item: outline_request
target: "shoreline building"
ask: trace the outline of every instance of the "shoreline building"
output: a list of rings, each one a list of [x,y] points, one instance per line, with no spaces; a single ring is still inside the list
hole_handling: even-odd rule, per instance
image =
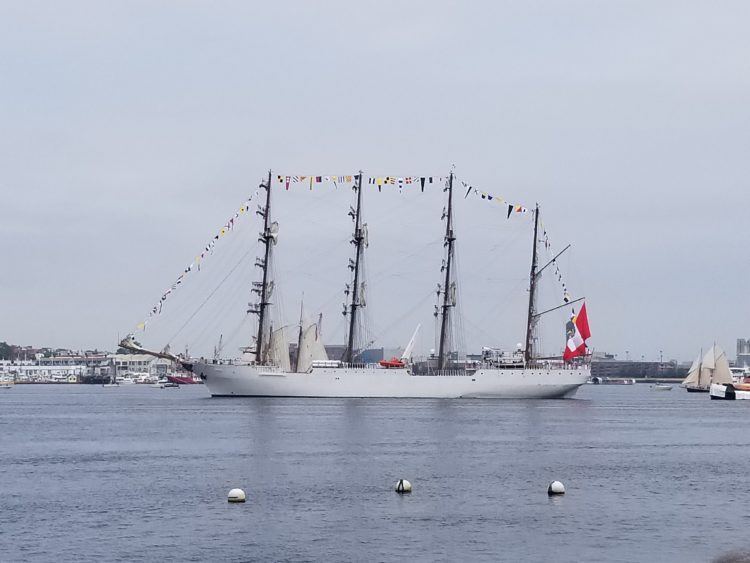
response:
[[[629,378],[636,379],[653,378],[657,379],[684,378],[689,370],[689,364],[680,364],[674,360],[666,361],[650,361],[622,360],[618,359],[612,354],[597,354],[592,358],[591,367],[591,376],[602,378]]]
[[[0,362],[0,377],[5,378],[10,378],[16,383],[80,383],[87,373],[88,369],[85,365],[72,363],[64,365],[41,365],[37,362],[28,360],[13,362],[4,360]]]
[[[750,367],[750,338],[747,339],[739,338],[737,340],[737,351],[736,356],[735,367],[742,367],[740,368]]]

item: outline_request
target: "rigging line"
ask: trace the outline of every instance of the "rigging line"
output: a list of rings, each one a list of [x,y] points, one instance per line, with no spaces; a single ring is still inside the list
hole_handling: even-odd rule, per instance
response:
[[[464,316],[462,319],[463,323],[468,324],[470,329],[484,337],[491,343],[496,336],[487,331],[480,326],[471,321],[468,317]]]
[[[525,231],[518,230],[509,237],[501,242],[499,242],[490,247],[489,252],[503,252],[510,247],[516,243],[521,236],[525,234]]]
[[[336,243],[329,247],[316,253],[313,253],[309,260],[297,265],[296,268],[298,270],[305,270],[310,264],[319,262],[319,256],[329,256],[334,255],[333,251],[345,246],[348,247],[349,245],[349,236],[345,239],[341,239]]]
[[[172,312],[174,313],[187,313],[181,303],[189,304],[197,301],[207,294],[216,283],[216,273],[220,274],[227,271],[228,266],[238,260],[241,253],[248,251],[248,246],[234,246],[226,249],[230,254],[222,254],[218,261],[213,264],[213,273],[210,269],[205,272],[205,276],[195,280],[195,286],[185,286],[185,293],[181,296],[182,301],[174,303],[179,307]],[[184,315],[180,314],[175,319],[173,326],[184,319]]]
[[[236,311],[237,306],[236,299],[229,298],[225,295],[228,291],[236,295],[237,289],[227,290],[236,284],[227,283],[221,292],[214,296],[212,305],[209,309],[213,314],[204,320],[205,314],[196,318],[192,323],[187,326],[185,331],[181,334],[179,340],[189,342],[191,347],[195,347],[200,348],[201,342],[205,343],[207,335],[212,339],[212,334],[220,332],[224,332],[221,329],[226,319],[236,319],[230,312],[233,306]],[[234,278],[240,281],[243,287],[242,276],[234,276]],[[247,315],[243,309],[243,316]]]
[[[369,347],[380,339],[383,333],[387,331],[399,323],[408,316],[410,315],[420,307],[429,299],[434,295],[434,290],[430,290],[415,306],[408,310],[402,315],[381,330],[377,330],[373,331],[374,335],[365,347]]]
[[[183,296],[195,291],[200,288],[206,285],[206,280],[211,279],[206,276],[194,275],[189,277],[185,277],[181,285],[181,290],[178,295]],[[153,323],[162,318],[164,313],[167,313],[172,306],[174,299],[172,299],[160,302],[160,309],[158,313],[149,317],[149,323]],[[209,262],[209,268],[216,268],[221,266],[222,261],[215,258]],[[196,264],[194,269],[195,273],[201,273],[201,264],[207,260],[205,258]],[[232,243],[236,238],[230,241],[229,246],[224,245],[223,248],[232,249]],[[214,255],[214,248],[206,254],[206,258]],[[234,228],[239,231],[241,228],[241,224]],[[206,267],[204,264],[203,268],[205,271]],[[220,256],[222,253],[218,253]],[[169,301],[169,307],[167,304]]]
[[[250,316],[246,314],[236,326],[230,331],[224,334],[224,345],[222,349],[226,347],[227,344],[233,343],[233,340],[238,332],[247,322]],[[197,348],[201,343],[205,342],[202,334],[197,338],[193,339],[190,343],[190,348]]]
[[[378,272],[376,271],[370,278],[370,283],[393,276],[403,276],[410,274],[420,273],[424,271],[424,268],[418,268],[412,272],[406,272],[399,274],[398,272],[394,273],[392,269],[384,268]],[[416,256],[425,255],[425,251],[430,247],[442,244],[442,240],[426,243],[415,251],[405,256],[400,256],[396,255],[392,260],[392,262],[399,262],[403,261],[405,262]]]
[[[521,287],[525,285],[528,280],[522,279],[509,290],[502,298],[497,301],[495,305],[488,309],[486,313],[478,322],[483,323],[496,314],[500,309],[505,308],[510,300],[517,294]]]
[[[229,313],[232,307],[236,307],[236,296],[239,292],[240,288],[246,284],[241,277],[237,277],[238,283],[227,285],[230,290],[228,295],[224,295],[223,303],[221,300],[215,309],[215,313],[204,322],[201,330],[191,338],[191,348],[195,345],[197,341],[203,340],[204,336],[209,332],[218,330],[223,320],[229,317]],[[245,312],[243,319],[248,315]]]
[[[245,259],[254,249],[252,249],[247,251],[218,285],[208,296],[178,330],[167,343],[171,343],[182,331],[187,325],[200,311],[224,283],[236,270],[242,263]]]
[[[203,266],[203,275],[198,275],[193,278],[194,282],[191,284],[184,284],[183,293],[186,296],[192,293],[199,295],[203,292],[209,290],[212,284],[215,283],[215,274],[222,272],[230,264],[234,262],[242,251],[247,249],[245,237],[250,233],[246,231],[237,233],[239,236],[231,240],[218,251],[214,252],[213,259],[208,265]],[[257,243],[252,245],[254,249],[257,245]]]
[[[249,315],[245,315],[240,322],[233,330],[228,333],[227,343],[231,343],[237,334],[243,327],[247,322],[249,318]]]

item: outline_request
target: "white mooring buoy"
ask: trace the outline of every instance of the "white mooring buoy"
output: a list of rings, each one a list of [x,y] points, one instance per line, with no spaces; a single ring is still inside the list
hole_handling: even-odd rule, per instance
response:
[[[409,481],[404,479],[400,479],[397,483],[395,490],[397,493],[402,494],[411,493],[412,489],[412,485]]]
[[[562,495],[566,494],[565,493],[565,488],[563,484],[559,481],[553,481],[548,488],[548,496]]]
[[[228,496],[228,503],[243,503],[246,501],[246,497],[245,493],[242,489],[236,488],[229,491]]]

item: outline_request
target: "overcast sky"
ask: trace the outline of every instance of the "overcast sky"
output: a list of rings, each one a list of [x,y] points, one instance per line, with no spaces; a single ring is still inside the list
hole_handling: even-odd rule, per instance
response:
[[[750,337],[748,232],[750,157],[750,12],[746,2],[567,1],[457,2],[32,2],[0,2],[0,339],[23,345],[114,348],[118,336],[130,332],[271,167],[278,174],[350,174],[361,168],[370,176],[446,175],[454,163],[459,177],[486,191],[529,206],[539,201],[554,246],[574,245],[561,267],[571,293],[587,297],[594,349],[635,357],[688,359],[716,340],[734,357],[735,338]],[[372,251],[367,262],[374,290],[368,311],[385,347],[403,344],[418,321],[424,325],[422,349],[432,346],[432,292],[440,274],[442,190],[365,193]],[[457,202],[461,292],[468,348],[513,345],[523,337],[524,279],[528,274],[531,221],[505,219],[503,211],[472,197]],[[347,281],[350,190],[281,190],[276,202],[281,229],[277,263],[287,322],[294,322],[302,290],[312,312],[324,311],[327,339],[341,342],[341,290]],[[201,272],[191,275],[155,324],[169,334],[229,272],[247,250],[253,251],[202,311],[209,319],[171,343],[210,350],[219,335],[237,330],[237,341],[247,340],[250,328],[241,324],[252,278],[257,220],[248,216],[241,227],[221,241]],[[164,344],[159,330],[143,336],[151,345]],[[553,287],[544,298],[550,305],[558,298]]]

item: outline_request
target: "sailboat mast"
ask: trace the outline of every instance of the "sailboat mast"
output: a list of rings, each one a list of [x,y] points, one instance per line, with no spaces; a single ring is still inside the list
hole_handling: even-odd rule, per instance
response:
[[[268,272],[269,262],[272,240],[272,234],[270,230],[271,224],[270,218],[271,214],[271,169],[268,173],[267,183],[264,187],[267,192],[264,213],[264,227],[261,239],[265,246],[264,258],[262,265],[262,279],[260,291],[260,302],[258,312],[259,317],[258,322],[258,328],[256,342],[256,363],[261,364],[263,359],[262,356],[263,336],[264,322],[267,316],[268,298],[267,294]]]
[[[447,257],[445,271],[445,277],[443,291],[443,301],[442,310],[438,360],[438,369],[441,370],[445,368],[446,345],[446,341],[448,326],[448,315],[449,307],[453,306],[452,301],[450,282],[455,238],[453,230],[452,211],[453,177],[452,170],[449,177],[448,190],[448,201],[445,240],[445,244],[447,247]]]
[[[538,258],[537,247],[539,219],[539,206],[537,203],[535,209],[532,258],[530,276],[528,313],[524,357],[527,368],[533,359],[533,332],[535,321],[536,300],[537,286],[537,262]]]
[[[356,188],[357,192],[357,204],[355,214],[355,227],[352,242],[356,247],[356,252],[354,266],[354,272],[350,310],[349,309],[350,320],[348,336],[348,341],[344,357],[344,362],[351,364],[354,358],[355,332],[357,324],[357,312],[360,305],[360,291],[359,284],[361,256],[364,237],[362,226],[361,210],[362,196],[362,171],[359,171],[358,179]]]
[[[297,351],[297,358],[295,368],[295,372],[299,371],[300,361],[300,355],[302,350],[303,330],[303,313],[304,293],[300,305],[300,312],[299,329]]]

